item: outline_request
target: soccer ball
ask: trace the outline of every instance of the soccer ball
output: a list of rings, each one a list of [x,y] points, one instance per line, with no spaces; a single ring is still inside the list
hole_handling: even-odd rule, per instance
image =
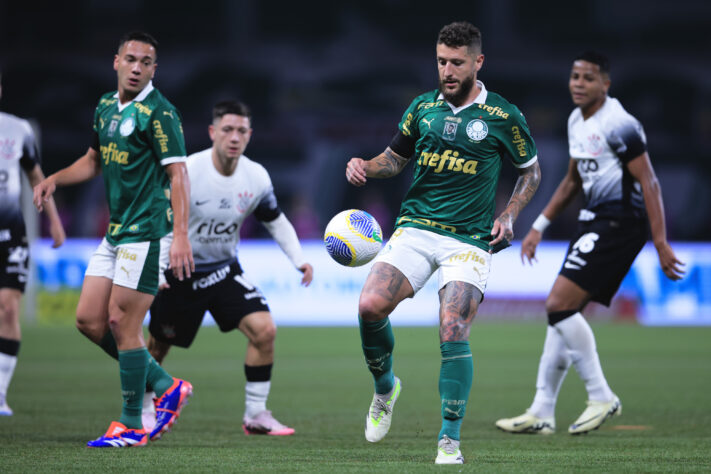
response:
[[[326,227],[324,241],[328,253],[339,264],[352,267],[361,266],[371,261],[379,252],[382,244],[382,232],[380,226],[373,216],[363,210],[351,209],[340,212],[334,216]]]

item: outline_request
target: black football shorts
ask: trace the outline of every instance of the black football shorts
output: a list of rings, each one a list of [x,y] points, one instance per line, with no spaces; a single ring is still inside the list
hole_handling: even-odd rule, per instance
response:
[[[221,331],[226,332],[237,328],[242,318],[254,312],[269,311],[266,301],[262,293],[244,277],[242,269],[238,262],[234,261],[214,270],[206,272],[194,272],[190,278],[186,278],[181,282],[175,278],[170,270],[166,270],[165,275],[170,288],[159,291],[150,309],[151,316],[149,330],[153,337],[161,341],[182,347],[189,347],[194,339],[201,325],[205,312],[209,310]]]
[[[635,259],[645,244],[648,234],[648,225],[645,219],[597,219],[589,222],[579,222],[578,232],[571,242],[561,269],[559,273],[574,282],[592,295],[592,300],[608,306]]]
[[[20,223],[6,228],[0,228],[0,288],[10,288],[19,290],[24,292],[29,273],[28,267],[29,259],[29,251],[24,224]]]

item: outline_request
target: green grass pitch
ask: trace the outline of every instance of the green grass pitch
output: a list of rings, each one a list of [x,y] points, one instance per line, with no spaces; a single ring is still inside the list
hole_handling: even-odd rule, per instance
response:
[[[214,328],[203,328],[191,350],[174,349],[166,361],[167,370],[194,383],[195,394],[173,431],[145,448],[91,450],[84,447],[87,440],[98,437],[119,414],[121,401],[117,365],[71,327],[25,327],[20,357],[8,399],[16,416],[0,419],[0,472],[368,472],[432,472],[440,421],[437,388],[439,361],[437,328],[396,328],[395,371],[403,379],[403,391],[395,411],[391,432],[381,443],[369,444],[363,437],[364,417],[372,395],[372,381],[363,361],[357,328],[280,328],[271,394],[268,406],[281,421],[296,428],[294,437],[245,436],[242,431],[244,337],[238,333],[221,334]],[[536,371],[545,332],[544,323],[474,323],[471,339],[475,370],[474,381],[462,431],[463,466],[442,466],[443,470],[465,472],[711,472],[711,328],[647,328],[624,324],[594,324],[601,359],[610,385],[623,401],[623,415],[609,420],[599,430],[578,438],[567,435],[566,428],[584,410],[585,391],[572,367],[560,395],[556,418],[558,432],[552,436],[510,435],[494,428],[496,418],[521,414],[533,397]]]

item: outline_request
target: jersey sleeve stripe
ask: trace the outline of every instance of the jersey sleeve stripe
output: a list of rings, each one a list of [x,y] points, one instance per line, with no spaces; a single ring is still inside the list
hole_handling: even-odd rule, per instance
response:
[[[162,166],[166,166],[173,163],[184,162],[186,162],[187,158],[186,156],[176,156],[172,157],[162,158],[160,162]]]
[[[522,164],[513,163],[515,167],[519,168],[520,169],[529,167],[537,161],[537,155],[535,156],[526,162]]]

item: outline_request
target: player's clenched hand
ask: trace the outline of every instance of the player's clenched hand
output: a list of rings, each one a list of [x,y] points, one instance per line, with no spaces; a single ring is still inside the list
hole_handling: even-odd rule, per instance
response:
[[[509,214],[504,213],[495,220],[491,233],[493,239],[489,244],[490,248],[489,253],[495,253],[495,248],[498,244],[504,243],[507,247],[513,239],[513,220]]]
[[[362,158],[353,157],[348,163],[346,169],[346,178],[349,183],[355,186],[362,186],[366,184],[366,177],[365,162]]]
[[[313,268],[309,263],[305,263],[297,268],[301,271],[303,275],[301,282],[302,286],[309,286],[312,281],[313,277]]]
[[[663,271],[668,278],[674,281],[681,279],[685,272],[681,267],[686,264],[677,259],[677,258],[669,244],[665,242],[657,246],[658,257]]]
[[[35,186],[33,190],[33,202],[36,207],[38,211],[43,211],[44,203],[48,202],[50,198],[55,191],[56,190],[56,186],[52,177],[48,177]]]
[[[184,277],[190,277],[195,268],[191,246],[186,234],[176,234],[173,239],[170,250],[170,267],[172,270],[174,276],[180,281],[182,281]]]
[[[522,263],[526,264],[524,257],[528,258],[528,263],[532,265],[532,261],[537,261],[536,254],[536,250],[538,245],[542,239],[542,233],[532,228],[527,234],[524,239],[521,245],[521,259]]]

